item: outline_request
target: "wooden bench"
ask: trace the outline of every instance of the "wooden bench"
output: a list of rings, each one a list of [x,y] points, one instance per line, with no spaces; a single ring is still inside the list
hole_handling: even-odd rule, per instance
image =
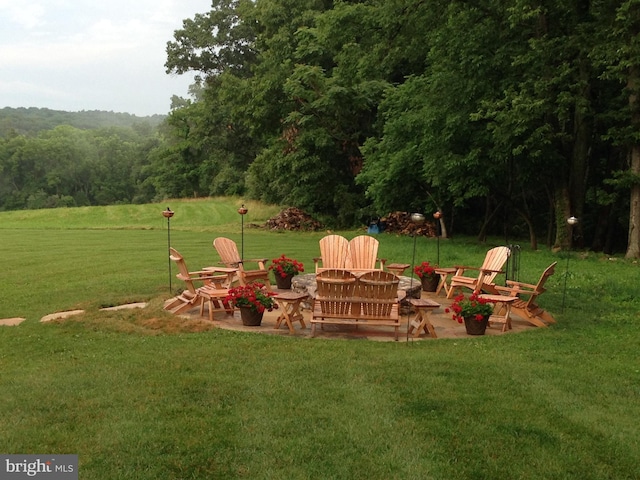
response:
[[[340,269],[329,269],[321,272],[316,276],[317,288],[313,309],[311,322],[312,326],[312,337],[315,336],[316,325],[332,324],[347,325],[389,326],[394,327],[395,338],[397,342],[400,323],[398,289],[399,280],[394,274],[380,270],[367,272],[357,276],[350,272]]]

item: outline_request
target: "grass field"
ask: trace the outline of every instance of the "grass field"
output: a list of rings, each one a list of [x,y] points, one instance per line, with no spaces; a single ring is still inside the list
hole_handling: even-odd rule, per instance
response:
[[[558,259],[558,268],[540,302],[557,317],[558,325],[516,335],[405,343],[307,339],[224,331],[178,320],[160,309],[168,296],[167,223],[160,213],[168,204],[0,213],[0,233],[4,255],[0,318],[20,316],[28,319],[18,327],[0,327],[0,453],[78,453],[81,479],[235,479],[637,479],[640,475],[640,395],[638,263],[579,251],[570,255],[521,248],[520,280],[535,281],[545,266]],[[241,242],[240,199],[211,199],[198,201],[172,201],[171,244],[184,255],[191,270],[217,262],[211,242],[219,234]],[[283,253],[303,261],[310,272],[322,233],[270,232],[256,227],[279,209],[250,203],[244,226],[244,255],[274,258]],[[440,241],[441,265],[480,264],[487,249],[500,241],[479,245],[464,238]],[[380,255],[392,261],[412,263],[413,239],[382,233]],[[83,307],[88,313],[71,321],[43,324],[38,320],[47,313]],[[436,261],[436,240],[418,238],[416,261]],[[105,313],[98,308],[134,301],[150,301],[148,309]]]

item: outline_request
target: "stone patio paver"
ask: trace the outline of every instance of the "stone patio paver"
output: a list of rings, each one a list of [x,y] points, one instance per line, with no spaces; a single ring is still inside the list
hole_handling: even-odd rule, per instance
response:
[[[85,313],[85,310],[72,310],[66,311],[58,312],[43,316],[39,321],[43,323],[48,322],[53,320],[66,318],[84,313]]]
[[[14,318],[10,318],[0,319],[0,326],[16,326],[26,320],[25,318],[19,317],[12,317]]]
[[[100,311],[114,311],[126,309],[144,308],[148,305],[147,304],[146,302],[140,302],[136,303],[126,304],[110,307],[101,308]]]

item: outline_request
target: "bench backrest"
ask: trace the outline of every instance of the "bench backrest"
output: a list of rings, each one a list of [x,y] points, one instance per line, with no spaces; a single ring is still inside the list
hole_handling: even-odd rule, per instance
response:
[[[399,278],[392,273],[379,270],[365,273],[358,278],[356,296],[360,301],[360,307],[362,315],[380,317],[387,317],[391,315],[394,307],[398,302],[398,292]]]
[[[348,271],[339,269],[322,270],[316,277],[317,289],[315,301],[319,303],[321,312],[328,315],[342,315],[346,318],[356,318],[360,316],[381,318],[389,317],[398,312],[397,306],[398,300],[397,296],[399,280],[393,273],[378,270],[365,273],[357,277]]]
[[[352,300],[354,296],[357,278],[351,273],[342,269],[329,269],[321,272],[316,276],[317,288],[315,301],[319,303],[322,313],[336,315],[343,315],[347,316],[351,314]]]

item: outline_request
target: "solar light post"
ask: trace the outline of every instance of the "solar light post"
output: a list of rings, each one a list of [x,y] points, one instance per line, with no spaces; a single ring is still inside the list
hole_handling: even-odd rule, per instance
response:
[[[579,222],[577,218],[572,216],[567,219],[567,224],[569,225],[570,237],[569,250],[568,250],[566,267],[564,284],[562,306],[562,312],[564,313],[566,295],[567,285],[567,280],[569,273],[569,262],[571,255],[572,251],[573,237],[573,230],[575,226]]]
[[[167,220],[167,235],[168,255],[169,253],[168,260],[169,284],[169,292],[172,293],[172,276],[171,269],[170,246],[171,243],[170,238],[170,220],[173,216],[175,212],[171,211],[171,210],[168,206],[167,209],[161,213]]]
[[[238,212],[241,216],[241,260],[244,260],[244,216],[247,214],[248,210],[243,203],[241,206],[242,207],[238,209]]]
[[[441,227],[441,223],[442,212],[439,210],[433,214],[433,218],[435,219],[437,224],[436,227],[437,249],[437,260],[436,264],[439,268],[440,260],[440,245]]]
[[[413,250],[411,270],[412,274],[411,277],[410,288],[409,292],[413,295],[413,286],[415,261],[416,251],[416,232],[414,229],[413,236]],[[424,224],[425,220],[425,216],[420,213],[412,213],[410,218],[413,223],[418,227]],[[410,317],[411,312],[409,311],[407,318],[407,330],[406,339],[408,344],[409,337],[409,333]]]

